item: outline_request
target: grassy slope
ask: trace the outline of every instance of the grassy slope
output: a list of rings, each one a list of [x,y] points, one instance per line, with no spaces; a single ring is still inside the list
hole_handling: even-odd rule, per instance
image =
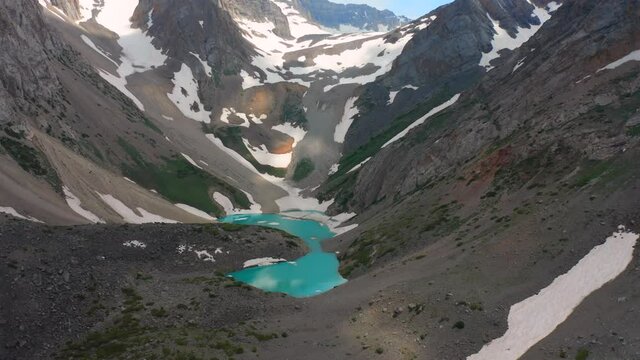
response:
[[[194,166],[184,159],[180,158],[174,159],[165,159],[164,165],[156,165],[146,161],[136,149],[120,137],[119,144],[129,155],[133,161],[133,164],[122,164],[125,175],[147,189],[154,189],[174,203],[183,203],[217,216],[225,214],[211,199],[210,192],[215,191],[225,194],[233,201],[235,205],[245,209],[250,207],[250,201],[244,193],[210,174]]]

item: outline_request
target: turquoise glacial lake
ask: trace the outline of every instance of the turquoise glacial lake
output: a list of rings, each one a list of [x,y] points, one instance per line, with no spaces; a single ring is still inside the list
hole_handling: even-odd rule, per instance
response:
[[[233,279],[265,291],[283,293],[298,298],[312,297],[328,291],[348,281],[338,273],[339,262],[335,254],[323,252],[321,244],[323,240],[332,238],[336,235],[324,224],[311,220],[290,218],[285,215],[271,214],[255,214],[249,215],[237,214],[220,219],[221,222],[245,225],[255,225],[278,229],[298,237],[302,239],[310,249],[310,253],[303,257],[291,262],[284,262],[267,266],[249,268],[229,274]]]

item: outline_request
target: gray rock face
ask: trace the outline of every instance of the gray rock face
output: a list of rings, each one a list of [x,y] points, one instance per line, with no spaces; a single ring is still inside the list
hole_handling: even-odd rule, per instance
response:
[[[490,52],[493,35],[493,26],[487,15],[499,22],[501,27],[513,35],[518,27],[527,27],[540,24],[539,18],[531,16],[533,7],[529,2],[522,0],[497,1],[493,0],[460,0],[436,10],[424,17],[437,17],[427,28],[417,33],[407,45],[394,64],[392,71],[374,83],[367,85],[364,89],[360,104],[360,116],[349,131],[345,145],[345,153],[351,152],[385,130],[396,117],[424,101],[441,95],[447,97],[468,88],[477,82],[486,71],[478,65],[483,52]],[[400,90],[404,85],[412,85],[420,88],[416,91],[401,91],[392,105],[387,104],[389,90]]]
[[[274,33],[279,36],[285,38],[291,37],[288,20],[279,7],[269,0],[220,0],[220,4],[221,8],[229,12],[232,16],[237,17],[250,19],[256,21],[264,21],[265,17],[275,25]]]
[[[338,4],[325,0],[292,0],[292,4],[311,19],[324,26],[338,29],[342,26],[353,27],[364,30],[377,31],[381,29],[392,29],[404,24],[410,20],[405,17],[399,16],[388,10],[379,10],[368,5],[354,4]]]
[[[191,52],[196,53],[218,72],[237,72],[248,59],[253,51],[248,43],[243,39],[237,26],[228,13],[209,0],[174,1],[166,0],[141,0],[132,18],[134,25],[145,30],[147,26],[148,14],[153,10],[152,16],[153,24],[148,30],[150,35],[154,37],[154,45],[165,50],[168,56],[181,60]]]
[[[0,3],[0,65],[0,119],[0,123],[18,120],[15,115],[20,114],[31,116],[37,114],[38,107],[49,107],[62,99],[58,92],[60,87],[57,77],[49,64],[48,60],[59,55],[58,43],[48,30],[39,15],[40,6],[36,0],[15,1],[3,0]]]

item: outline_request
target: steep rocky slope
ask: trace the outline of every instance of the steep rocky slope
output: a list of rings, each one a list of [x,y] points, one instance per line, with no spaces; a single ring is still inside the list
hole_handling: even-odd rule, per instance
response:
[[[52,5],[42,6],[34,1],[4,3],[2,13],[6,30],[2,34],[3,58],[2,82],[3,102],[1,119],[2,125],[3,171],[10,180],[2,184],[2,206],[47,222],[56,223],[78,223],[102,221],[143,221],[144,213],[126,217],[122,207],[106,204],[105,198],[125,199],[123,206],[134,209],[139,208],[156,215],[155,219],[196,222],[206,221],[212,217],[203,214],[222,214],[222,208],[209,199],[209,192],[217,191],[231,198],[238,207],[249,208],[251,204],[245,194],[191,163],[168,141],[165,133],[129,98],[98,75],[77,52],[67,45],[59,33],[50,30],[48,21],[60,21],[65,14]],[[197,193],[178,192],[170,186],[181,181],[190,181]],[[173,205],[177,203],[203,210],[197,215]],[[142,172],[138,185],[122,177],[133,176]],[[34,185],[27,191],[17,191],[21,182]],[[64,10],[77,9],[59,2]],[[21,22],[12,21],[20,16]]]

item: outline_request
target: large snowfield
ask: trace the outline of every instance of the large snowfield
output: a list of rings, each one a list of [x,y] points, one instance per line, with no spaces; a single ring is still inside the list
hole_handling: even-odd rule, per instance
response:
[[[589,295],[617,277],[628,267],[633,258],[633,254],[639,235],[628,231],[622,226],[601,245],[595,247],[568,272],[558,277],[547,287],[543,289],[537,294],[522,301],[511,307],[508,318],[508,330],[503,336],[485,345],[479,353],[469,356],[466,360],[512,360],[517,359],[526,353],[528,349],[543,339],[552,332],[569,317],[577,306]]]

